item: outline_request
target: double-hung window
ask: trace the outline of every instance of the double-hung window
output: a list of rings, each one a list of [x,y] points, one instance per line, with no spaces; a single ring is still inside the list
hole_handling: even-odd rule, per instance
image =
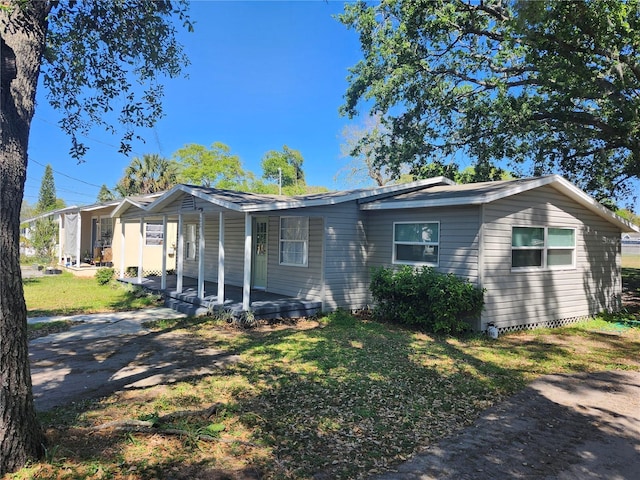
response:
[[[576,232],[574,228],[546,227],[512,227],[512,270],[537,268],[550,269],[563,269],[575,267]]]
[[[309,217],[293,216],[289,217],[280,217],[279,262],[282,265],[299,266],[307,266],[308,262]]]
[[[395,222],[393,226],[393,263],[399,264],[422,265],[437,266],[439,261],[439,222]]]

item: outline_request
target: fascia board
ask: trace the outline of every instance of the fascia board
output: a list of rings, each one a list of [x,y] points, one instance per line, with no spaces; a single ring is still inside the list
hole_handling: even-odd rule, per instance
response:
[[[243,211],[239,205],[221,199],[214,196],[182,184],[177,186],[163,195],[153,202],[147,205],[146,210],[152,212],[161,209],[164,205],[176,199],[180,193],[185,193],[203,200],[230,210],[239,211]]]
[[[77,206],[71,206],[60,209],[46,212],[35,217],[30,218],[20,222],[22,224],[32,223],[32,222],[51,216],[59,215],[72,212],[78,212],[82,209]]]
[[[566,195],[575,201],[616,226],[624,232],[633,232],[640,233],[640,227],[619,216],[599,203],[589,195],[566,180],[562,177],[556,175],[556,181],[552,186]]]

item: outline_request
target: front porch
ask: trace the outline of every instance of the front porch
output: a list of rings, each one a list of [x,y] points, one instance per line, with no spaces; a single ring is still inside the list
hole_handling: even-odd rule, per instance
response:
[[[182,292],[177,291],[177,275],[166,275],[166,289],[162,288],[162,276],[123,278],[118,280],[122,282],[140,286],[148,290],[165,294],[165,305],[178,311],[194,316],[203,315],[219,309],[225,309],[239,315],[243,312],[243,288],[226,284],[224,288],[224,302],[218,302],[218,284],[214,282],[204,281],[204,297],[198,298],[198,279],[186,276],[182,278]],[[322,302],[318,300],[292,297],[259,290],[250,290],[250,310],[257,319],[295,318],[312,316],[322,311]]]

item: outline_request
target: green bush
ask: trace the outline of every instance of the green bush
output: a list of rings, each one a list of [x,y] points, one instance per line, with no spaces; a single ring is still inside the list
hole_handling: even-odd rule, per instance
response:
[[[95,277],[99,285],[106,285],[111,281],[114,276],[114,268],[100,268],[95,272]]]
[[[404,266],[397,270],[381,267],[373,271],[370,287],[375,303],[375,313],[378,318],[421,327],[436,333],[458,334],[471,329],[468,320],[478,317],[484,305],[483,291],[466,280],[451,274],[442,274],[428,267],[416,268]]]

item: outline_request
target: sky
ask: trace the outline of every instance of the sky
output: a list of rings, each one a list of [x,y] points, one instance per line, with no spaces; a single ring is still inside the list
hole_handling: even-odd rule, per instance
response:
[[[152,130],[141,130],[145,143],[135,143],[129,156],[118,153],[119,139],[100,128],[95,129],[84,139],[90,150],[81,164],[69,156],[70,140],[57,126],[61,114],[48,106],[45,89],[40,85],[37,95],[37,106],[31,129],[25,199],[31,204],[36,204],[45,166],[52,164],[57,196],[64,199],[68,206],[95,203],[101,184],[114,187],[133,157],[156,153],[168,158],[181,147],[193,143],[209,146],[215,142],[222,142],[241,158],[244,168],[260,176],[262,155],[271,150],[281,150],[284,145],[300,151],[304,159],[303,169],[308,184],[337,189],[349,187],[333,178],[349,161],[341,156],[342,130],[346,125],[362,123],[338,115],[347,86],[348,68],[356,64],[361,55],[357,34],[344,26],[333,17],[343,10],[343,2],[309,0],[275,2],[193,1],[190,8],[190,15],[195,24],[194,33],[182,32],[179,38],[192,64],[185,69],[188,78],[165,79],[164,116]]]
[[[357,32],[348,29],[334,17],[343,11],[344,3],[340,1],[310,0],[282,1],[228,1],[196,0],[191,3],[190,16],[195,25],[193,34],[182,29],[178,38],[190,60],[184,72],[188,78],[165,79],[164,115],[152,130],[138,130],[145,142],[135,142],[129,157],[117,152],[120,138],[96,127],[84,141],[90,150],[81,164],[69,156],[70,140],[57,126],[61,114],[48,105],[45,89],[40,84],[37,95],[37,106],[31,129],[25,201],[36,204],[45,166],[52,164],[57,196],[64,199],[67,206],[95,204],[101,184],[113,188],[133,158],[155,153],[169,159],[176,150],[193,143],[208,146],[221,141],[242,159],[243,168],[261,177],[261,159],[269,150],[282,150],[283,145],[300,151],[304,159],[303,167],[307,184],[336,190],[350,188],[343,177],[335,177],[350,161],[341,155],[342,132],[346,125],[363,126],[363,118],[349,119],[338,114],[347,88],[348,69],[362,58]],[[455,161],[462,169],[472,163],[467,159],[456,157]],[[640,213],[640,197],[633,210]]]

